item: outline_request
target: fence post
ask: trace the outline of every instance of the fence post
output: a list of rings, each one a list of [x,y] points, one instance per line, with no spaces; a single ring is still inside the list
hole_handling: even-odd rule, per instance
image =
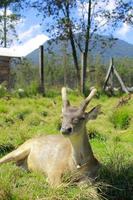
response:
[[[40,79],[39,92],[44,95],[45,95],[45,91],[44,78],[44,48],[42,44],[39,48],[39,75]]]

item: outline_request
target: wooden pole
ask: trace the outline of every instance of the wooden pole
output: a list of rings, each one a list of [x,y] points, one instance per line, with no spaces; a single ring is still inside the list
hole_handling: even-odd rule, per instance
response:
[[[81,55],[81,93],[84,94],[85,94],[85,71],[84,58],[84,51]]]
[[[123,91],[128,94],[129,93],[125,85],[120,76],[115,68],[114,69],[114,73],[116,76],[120,84]]]
[[[40,81],[39,92],[44,95],[45,95],[44,79],[44,48],[42,44],[39,48],[39,71]]]
[[[110,77],[109,81],[110,85],[112,91],[114,87],[113,80],[114,66],[113,68],[114,64],[114,59],[112,57],[111,61],[112,65],[110,76]]]
[[[106,87],[109,80],[110,76],[113,72],[113,58],[111,58],[110,63],[110,65],[106,75],[103,89],[105,90]]]

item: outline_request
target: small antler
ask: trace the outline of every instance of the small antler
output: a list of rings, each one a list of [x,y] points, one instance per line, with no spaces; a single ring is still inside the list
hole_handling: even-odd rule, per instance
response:
[[[64,87],[63,87],[61,92],[62,94],[63,107],[65,108],[70,105],[69,100],[67,98],[67,89]]]
[[[96,94],[97,90],[94,88],[93,88],[88,97],[82,102],[80,107],[80,111],[85,111],[86,108],[89,103],[95,94]]]

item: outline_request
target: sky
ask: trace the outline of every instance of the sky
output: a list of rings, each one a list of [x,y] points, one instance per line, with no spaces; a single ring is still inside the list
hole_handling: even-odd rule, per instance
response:
[[[19,22],[18,21],[17,27],[16,27],[19,40],[15,42],[14,43],[12,47],[13,50],[19,52],[20,52],[21,55],[24,56],[36,49],[42,44],[49,39],[47,34],[45,31],[45,26],[41,26],[40,24],[42,19],[41,18],[36,16],[36,11],[33,9],[27,9],[29,10],[24,10],[22,14],[23,14],[24,18],[23,16]],[[118,38],[127,42],[133,44],[133,27],[125,23],[124,23],[113,33],[114,37]],[[110,0],[110,3],[108,9],[112,9],[114,6],[114,4],[115,0]],[[80,15],[80,7],[78,15]],[[97,19],[100,20],[102,19]]]

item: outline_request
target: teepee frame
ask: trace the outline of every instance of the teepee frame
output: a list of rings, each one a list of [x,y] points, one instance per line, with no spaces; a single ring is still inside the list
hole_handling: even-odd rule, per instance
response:
[[[114,65],[114,61],[113,58],[111,58],[110,65],[106,75],[103,89],[104,89],[105,91],[108,86],[109,85],[113,92],[114,87],[113,86],[113,75],[115,75],[120,84],[121,87],[123,92],[127,93],[128,95],[129,91],[132,91],[132,88],[130,88],[126,87],[122,79],[116,69]]]

